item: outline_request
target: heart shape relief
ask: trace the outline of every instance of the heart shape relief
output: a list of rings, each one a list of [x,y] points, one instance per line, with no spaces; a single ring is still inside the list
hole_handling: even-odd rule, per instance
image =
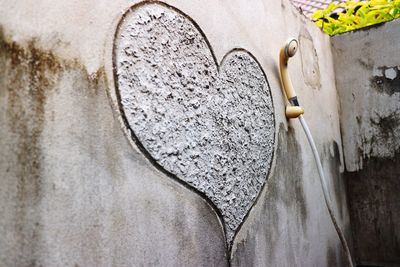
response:
[[[133,132],[135,138],[159,166],[202,193],[219,209],[225,225],[227,241],[231,243],[235,233],[255,201],[269,173],[274,147],[275,121],[271,93],[266,77],[256,60],[245,50],[233,50],[225,56],[219,67],[205,36],[194,22],[181,12],[165,4],[151,2],[131,8],[125,15],[118,28],[114,48],[114,66],[121,111],[128,126]]]

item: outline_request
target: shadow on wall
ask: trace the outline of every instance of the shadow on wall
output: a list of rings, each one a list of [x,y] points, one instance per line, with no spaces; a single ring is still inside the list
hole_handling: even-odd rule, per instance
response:
[[[397,153],[394,158],[389,159],[375,158],[371,158],[363,162],[363,169],[356,172],[346,172],[345,175],[347,182],[348,194],[355,250],[357,257],[357,261],[364,264],[371,263],[384,264],[395,264],[400,262],[400,191],[400,153]]]
[[[244,237],[235,247],[231,256],[233,266],[291,266],[305,264],[307,261],[306,256],[310,251],[310,242],[304,238],[307,237],[308,211],[303,181],[303,164],[301,159],[302,151],[301,146],[296,139],[294,131],[290,126],[287,132],[282,122],[279,127],[276,156],[276,163],[274,171],[268,181],[266,189],[260,197],[258,204],[259,206],[253,213],[254,221],[246,222],[244,227],[240,230],[245,230]],[[340,266],[342,255],[336,255],[337,247],[331,247],[326,253],[329,266]],[[258,224],[258,218],[262,218],[263,222]],[[262,255],[256,253],[262,250]]]

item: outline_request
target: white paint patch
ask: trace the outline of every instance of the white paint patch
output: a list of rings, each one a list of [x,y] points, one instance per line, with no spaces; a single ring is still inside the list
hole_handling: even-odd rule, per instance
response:
[[[393,68],[389,68],[385,70],[385,77],[392,80],[396,78],[397,76],[397,71]]]
[[[374,67],[373,70],[373,76],[379,77],[383,77],[384,76],[382,68],[380,68]]]

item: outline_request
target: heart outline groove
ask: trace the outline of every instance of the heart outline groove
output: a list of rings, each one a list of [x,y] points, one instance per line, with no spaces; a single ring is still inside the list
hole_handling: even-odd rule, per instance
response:
[[[266,76],[261,66],[251,53],[243,49],[234,49],[227,53],[219,64],[208,40],[198,25],[188,16],[181,11],[164,3],[152,1],[135,4],[124,14],[116,30],[113,52],[113,61],[115,88],[121,116],[134,141],[143,153],[156,167],[205,198],[217,212],[223,224],[228,245],[230,245],[260,194],[270,172],[274,153],[275,133],[275,118],[271,90]]]

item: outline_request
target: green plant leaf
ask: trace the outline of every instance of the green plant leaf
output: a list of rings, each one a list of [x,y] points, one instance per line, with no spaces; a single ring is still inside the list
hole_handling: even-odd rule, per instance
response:
[[[330,35],[340,34],[341,33],[354,30],[379,23],[392,20],[400,17],[400,0],[371,0],[363,2],[357,2],[351,1],[339,3],[331,3],[325,10],[317,10],[312,16],[314,23],[326,33]],[[331,17],[332,12],[340,7],[343,8],[343,12],[338,13],[337,20]]]
[[[318,10],[314,12],[312,16],[313,19],[319,19],[324,17],[325,13],[324,14],[323,10]]]

